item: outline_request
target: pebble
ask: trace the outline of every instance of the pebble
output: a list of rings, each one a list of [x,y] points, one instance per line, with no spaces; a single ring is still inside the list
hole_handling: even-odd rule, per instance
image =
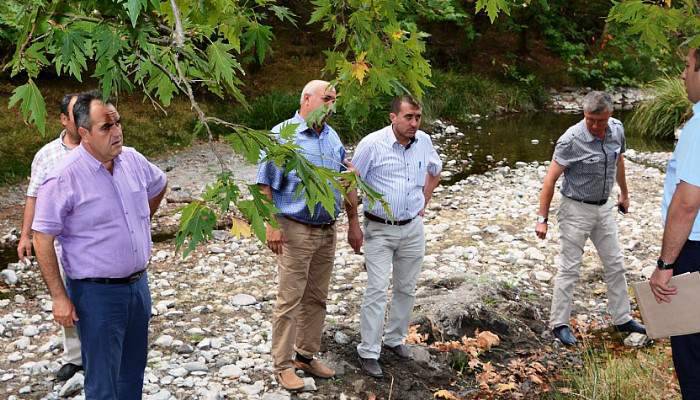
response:
[[[39,330],[36,326],[30,325],[24,328],[22,332],[23,336],[30,337],[31,337],[35,336],[39,334]]]
[[[225,365],[219,369],[218,375],[223,378],[237,378],[241,376],[243,372],[241,368],[236,365]]]
[[[16,273],[12,270],[8,269],[3,269],[5,270],[0,271],[0,275],[4,281],[7,285],[13,286],[18,283],[18,278]]]
[[[234,296],[230,299],[230,303],[235,306],[248,306],[253,305],[257,303],[257,300],[253,296],[246,294],[239,293]]]
[[[350,343],[351,340],[349,336],[341,331],[336,331],[334,335],[334,338],[335,342],[341,345],[345,345],[349,343]]]
[[[76,394],[82,390],[84,386],[84,376],[80,371],[72,377],[67,381],[62,386],[58,393],[60,397],[68,397],[72,396]]]

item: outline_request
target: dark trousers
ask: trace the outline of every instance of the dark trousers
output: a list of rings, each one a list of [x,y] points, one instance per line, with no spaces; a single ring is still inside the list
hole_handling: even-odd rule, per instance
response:
[[[671,337],[671,342],[674,365],[681,389],[683,400],[700,400],[700,333],[685,335]],[[674,275],[690,272],[700,271],[700,241],[687,241],[680,253],[674,268]],[[700,318],[700,312],[697,317]]]
[[[147,361],[148,341],[148,326],[151,313],[151,300],[146,273],[138,281],[128,284],[102,284],[66,279],[68,293],[76,309],[79,320],[77,324],[78,332],[82,346],[82,359],[85,372],[85,395],[87,400],[130,400],[141,399],[145,366]]]

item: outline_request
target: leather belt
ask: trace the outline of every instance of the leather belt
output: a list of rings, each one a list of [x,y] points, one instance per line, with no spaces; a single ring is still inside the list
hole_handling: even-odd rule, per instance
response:
[[[333,220],[328,223],[318,224],[314,224],[297,220],[296,219],[285,216],[285,218],[296,223],[297,223],[314,228],[327,228],[332,227],[335,223],[337,221]]]
[[[400,220],[398,221],[385,219],[374,215],[367,212],[364,212],[364,216],[369,220],[375,222],[381,223],[389,225],[400,226],[405,225],[411,222],[415,217],[410,219],[404,220]]]
[[[133,283],[139,280],[144,274],[146,271],[145,269],[134,273],[126,277],[120,278],[88,278],[78,279],[78,281],[84,282],[88,282],[102,284],[128,284]]]
[[[584,203],[587,204],[600,206],[606,204],[608,200],[607,198],[605,199],[600,200],[596,201],[585,200],[581,200],[568,197],[566,198],[569,198],[571,200]]]

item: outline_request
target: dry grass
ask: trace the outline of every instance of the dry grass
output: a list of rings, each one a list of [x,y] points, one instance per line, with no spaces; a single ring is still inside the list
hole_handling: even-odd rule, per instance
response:
[[[584,364],[580,369],[568,370],[563,373],[563,379],[557,383],[556,388],[550,398],[554,400],[576,398],[594,400],[628,400],[633,399],[656,400],[675,400],[680,399],[679,391],[674,373],[670,350],[670,343],[666,341],[661,341],[652,347],[638,350],[620,347],[619,345],[599,344],[592,348],[590,343],[584,345],[581,355]]]

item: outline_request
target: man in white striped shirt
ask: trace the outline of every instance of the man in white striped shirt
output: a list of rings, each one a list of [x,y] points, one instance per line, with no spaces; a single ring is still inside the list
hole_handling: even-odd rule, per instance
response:
[[[384,347],[402,358],[409,358],[409,353],[403,341],[406,336],[415,297],[415,288],[425,252],[425,238],[423,228],[423,218],[424,210],[439,182],[442,164],[429,136],[419,129],[421,121],[421,107],[411,96],[402,96],[393,101],[390,115],[391,125],[368,135],[358,143],[352,162],[361,178],[370,186],[383,195],[391,210],[391,215],[387,215],[381,204],[377,203],[370,207],[365,200],[364,238],[357,213],[354,207],[348,212],[349,224],[348,240],[355,251],[359,250],[365,238],[365,260],[368,276],[368,280],[361,311],[361,342],[357,348],[363,370],[370,376],[380,378],[383,374],[378,362],[384,333]],[[387,299],[387,291],[393,274],[393,292],[389,320],[385,330],[384,322]]]
[[[31,234],[31,225],[34,217],[36,201],[39,188],[48,175],[65,156],[80,144],[81,138],[77,131],[73,115],[73,107],[77,98],[77,94],[66,94],[60,102],[60,122],[64,128],[59,137],[43,146],[35,155],[31,167],[31,177],[27,188],[23,222],[17,250],[20,261],[32,255]],[[75,327],[62,327],[64,352],[62,358],[63,364],[56,374],[58,381],[64,381],[69,379],[82,368],[81,347],[79,338]],[[61,247],[57,239],[55,243],[56,254],[60,256]],[[63,270],[61,265],[61,272],[63,277]]]

